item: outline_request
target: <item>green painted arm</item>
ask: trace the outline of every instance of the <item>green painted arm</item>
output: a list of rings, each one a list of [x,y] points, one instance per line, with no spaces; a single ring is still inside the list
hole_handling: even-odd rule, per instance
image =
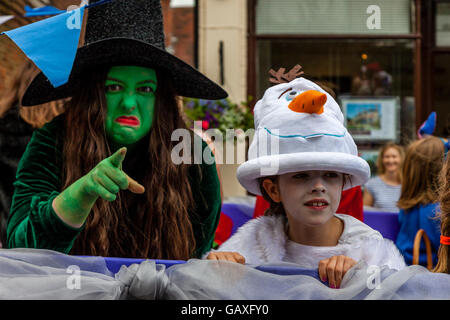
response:
[[[61,193],[62,183],[61,179],[62,173],[62,143],[58,138],[62,129],[64,121],[63,115],[57,117],[42,128],[35,131],[19,164],[14,185],[15,189],[11,206],[7,229],[7,241],[6,246],[10,248],[40,248],[69,253],[75,240],[85,226],[76,227],[81,222],[83,214],[75,215],[75,219],[71,226],[70,219],[66,222],[54,211],[53,202],[60,194],[64,193],[64,197],[73,199],[77,197],[76,191],[81,189],[79,180]],[[85,209],[89,206],[89,202],[94,201],[88,191],[88,196],[83,200]],[[129,181],[129,188],[137,189],[144,188],[135,185],[132,179],[127,177]]]

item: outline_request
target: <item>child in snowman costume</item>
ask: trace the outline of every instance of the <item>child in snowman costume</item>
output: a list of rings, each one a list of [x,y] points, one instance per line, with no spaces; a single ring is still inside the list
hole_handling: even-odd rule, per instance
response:
[[[270,203],[270,207],[262,217],[250,220],[216,250],[211,251],[203,256],[208,259],[225,260],[255,265],[282,262],[292,262],[304,268],[318,268],[320,278],[334,288],[339,288],[345,273],[360,260],[368,265],[387,266],[398,271],[405,266],[404,259],[392,241],[383,238],[381,234],[350,215],[336,213],[343,190],[366,183],[370,175],[369,164],[358,156],[357,148],[351,136],[343,125],[344,117],[336,101],[322,87],[302,77],[296,78],[300,66],[295,70],[283,76],[278,75],[278,80],[287,79],[286,83],[280,83],[267,89],[262,99],[258,101],[254,109],[255,123],[255,135],[249,149],[249,159],[238,168],[237,179],[251,193],[261,195]]]

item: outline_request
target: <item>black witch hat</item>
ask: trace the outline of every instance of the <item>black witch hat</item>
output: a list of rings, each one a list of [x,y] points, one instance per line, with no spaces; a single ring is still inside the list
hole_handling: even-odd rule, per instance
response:
[[[71,97],[78,81],[83,73],[102,66],[123,65],[137,65],[162,70],[171,80],[177,95],[214,100],[228,97],[227,93],[218,85],[201,73],[186,63],[165,50],[162,12],[160,0],[113,0],[104,4],[93,7],[89,9],[86,25],[85,43],[82,47],[78,48],[72,70],[68,82],[61,86],[55,88],[43,73],[38,74],[26,91],[22,100],[22,105],[31,106],[45,103],[51,101]],[[100,0],[91,0],[92,4]]]

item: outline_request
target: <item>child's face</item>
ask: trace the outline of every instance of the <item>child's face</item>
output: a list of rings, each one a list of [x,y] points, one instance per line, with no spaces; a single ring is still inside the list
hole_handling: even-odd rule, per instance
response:
[[[303,172],[289,173],[280,175],[278,181],[279,199],[282,203],[286,213],[290,222],[300,223],[306,226],[316,226],[326,223],[334,214],[339,206],[343,184],[343,174],[341,173],[326,171],[301,171]]]

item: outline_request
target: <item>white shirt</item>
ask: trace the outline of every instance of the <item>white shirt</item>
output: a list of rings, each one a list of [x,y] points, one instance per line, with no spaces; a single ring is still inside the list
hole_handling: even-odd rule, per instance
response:
[[[358,220],[348,215],[340,214],[334,215],[339,219],[343,221],[344,225],[344,229],[340,237],[336,246],[313,246],[300,244],[288,239],[286,242],[286,252],[283,260],[287,262],[293,262],[305,268],[316,268],[321,260],[340,255],[349,256],[353,255],[351,248],[353,244],[357,241],[358,236],[373,237],[378,239],[382,239],[381,234]]]

